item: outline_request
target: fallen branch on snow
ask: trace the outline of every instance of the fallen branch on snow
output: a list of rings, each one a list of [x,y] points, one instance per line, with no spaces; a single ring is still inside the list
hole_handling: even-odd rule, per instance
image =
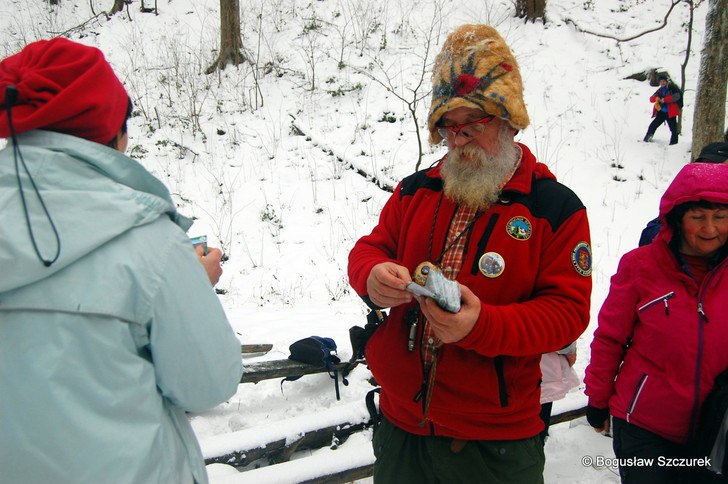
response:
[[[304,137],[318,147],[323,151],[328,154],[335,157],[338,162],[343,164],[368,180],[372,181],[375,185],[385,191],[392,193],[397,185],[396,181],[383,176],[368,172],[364,167],[359,165],[355,162],[347,159],[343,154],[336,153],[333,148],[327,147],[321,140],[316,140],[295,122],[295,118],[291,115],[293,119],[291,123],[291,129],[297,134]]]

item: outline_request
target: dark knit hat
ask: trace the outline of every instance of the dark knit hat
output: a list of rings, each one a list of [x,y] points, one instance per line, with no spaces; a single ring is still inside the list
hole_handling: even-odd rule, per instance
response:
[[[714,142],[704,146],[696,160],[703,160],[714,163],[724,163],[728,158],[728,143],[724,142]]]
[[[516,129],[524,129],[530,122],[523,98],[523,86],[517,62],[502,37],[493,27],[486,25],[463,25],[449,35],[435,61],[433,68],[433,93],[428,122],[430,141],[434,144],[443,140],[437,130],[437,123],[445,112],[460,107],[468,107],[478,109],[503,119]]]
[[[6,101],[6,87],[13,86],[17,87],[18,97],[12,108],[12,122],[16,134],[36,129],[44,129],[68,134],[103,144],[110,142],[120,130],[125,120],[129,97],[124,87],[99,49],[88,46],[61,37],[31,43],[18,53],[0,61],[0,106],[4,106]],[[0,137],[10,137],[8,119],[3,110],[0,114]]]

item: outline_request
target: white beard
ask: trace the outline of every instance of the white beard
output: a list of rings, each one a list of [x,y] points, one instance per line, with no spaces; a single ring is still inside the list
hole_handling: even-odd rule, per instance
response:
[[[497,201],[500,195],[503,185],[507,182],[513,171],[515,166],[520,160],[517,147],[513,141],[512,131],[504,124],[499,132],[498,138],[500,146],[497,156],[488,155],[480,146],[472,142],[460,147],[451,149],[441,167],[441,173],[444,183],[444,195],[456,203],[481,210],[485,209]]]

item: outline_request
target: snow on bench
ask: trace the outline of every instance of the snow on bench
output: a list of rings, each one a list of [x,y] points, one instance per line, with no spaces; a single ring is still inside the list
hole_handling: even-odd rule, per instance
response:
[[[345,445],[335,450],[323,449],[316,451],[313,455],[287,462],[251,470],[241,473],[210,477],[210,484],[237,484],[241,483],[272,484],[276,483],[287,484],[294,482],[308,484],[340,482],[349,482],[371,476],[374,462],[374,457],[371,443],[367,438],[360,441]]]
[[[241,378],[241,383],[256,383],[263,380],[277,378],[284,378],[288,376],[296,376],[328,372],[324,365],[313,365],[299,362],[288,359],[279,359],[253,363],[247,363],[244,365],[243,374]],[[334,369],[340,371],[348,366],[348,362],[343,362],[334,365]]]
[[[343,441],[352,433],[361,430],[369,423],[370,417],[364,400],[346,405],[328,409],[324,412],[300,416],[268,424],[200,440],[200,444],[206,463],[220,462],[236,466],[243,466],[262,457],[278,462],[287,460],[294,451],[306,448],[317,448],[331,445],[334,438]]]

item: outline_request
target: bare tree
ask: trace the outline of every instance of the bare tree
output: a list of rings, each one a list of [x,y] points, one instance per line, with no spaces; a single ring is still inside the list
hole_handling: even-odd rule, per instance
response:
[[[405,76],[400,70],[400,82],[391,73],[397,74],[398,70],[389,65],[385,65],[378,59],[372,58],[370,63],[378,69],[379,75],[372,74],[368,70],[352,66],[355,70],[369,78],[383,87],[406,105],[412,118],[418,143],[418,158],[414,169],[419,171],[424,154],[422,135],[417,115],[417,111],[422,101],[431,95],[432,89],[426,87],[426,81],[431,74],[432,60],[432,49],[436,46],[441,30],[443,21],[442,2],[435,2],[435,11],[428,27],[417,31],[413,31],[409,34],[410,38],[416,38],[424,47],[424,53],[420,55],[417,64],[413,64],[412,71]]]
[[[705,39],[701,58],[693,124],[693,159],[705,144],[719,140],[724,137],[726,109],[725,104],[727,94],[728,74],[728,63],[726,59],[728,48],[728,0],[710,0],[708,13],[706,19]]]
[[[679,86],[681,97],[681,106],[684,99],[686,80],[686,71],[690,56],[692,41],[692,36],[694,20],[694,13],[695,5],[694,0],[682,0],[689,6],[689,18],[687,26],[687,38],[685,55],[683,63],[681,65],[681,85]],[[678,134],[682,134],[683,119],[682,112],[682,107],[679,118],[678,116],[677,129]]]
[[[544,24],[546,20],[545,15],[546,0],[515,0],[516,17],[526,19],[524,20],[534,22],[538,19],[541,19]]]
[[[243,52],[240,25],[240,11],[239,0],[220,0],[220,14],[221,36],[219,55],[212,65],[205,70],[207,75],[218,69],[223,70],[229,62],[236,66],[249,60]]]
[[[144,13],[153,13],[158,16],[158,9],[157,0],[154,0],[154,5],[153,7],[149,7],[145,6],[145,4],[144,0],[141,0],[141,4],[140,11]]]

